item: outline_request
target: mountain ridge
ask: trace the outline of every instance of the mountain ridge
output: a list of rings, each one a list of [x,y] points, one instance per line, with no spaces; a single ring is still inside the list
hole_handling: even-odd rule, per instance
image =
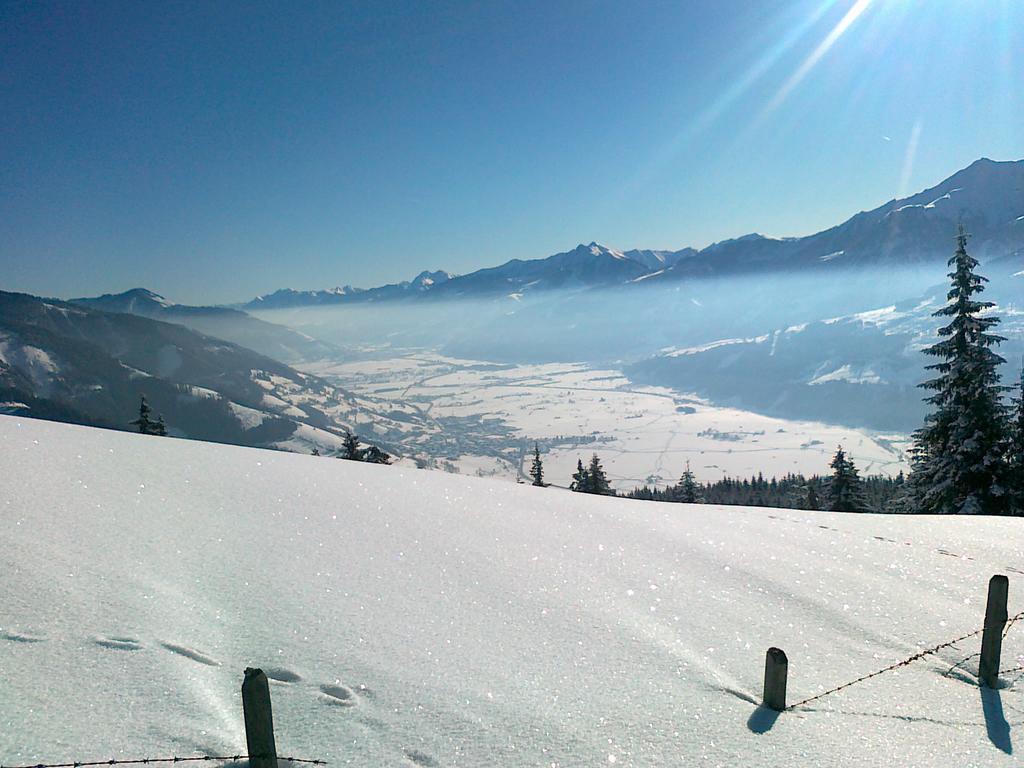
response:
[[[96,297],[70,299],[67,303],[107,312],[135,315],[182,325],[199,333],[224,339],[274,359],[287,363],[317,359],[334,355],[337,351],[333,346],[287,327],[256,318],[249,314],[234,308],[214,306],[193,306],[176,303],[153,291],[141,287],[115,294],[106,294]]]
[[[1024,160],[997,161],[982,157],[929,188],[903,198],[894,198],[879,206],[854,214],[838,225],[804,236],[778,238],[752,233],[716,242],[702,248],[619,250],[593,242],[539,259],[513,259],[458,276],[443,272],[447,279],[410,289],[425,272],[410,281],[367,289],[341,289],[302,291],[283,289],[240,305],[241,309],[265,309],[406,299],[483,297],[553,289],[583,289],[639,283],[650,285],[695,278],[769,271],[814,270],[897,261],[902,264],[927,263],[947,258],[958,220],[964,220],[972,231],[974,252],[980,257],[1010,259],[1024,256]]]

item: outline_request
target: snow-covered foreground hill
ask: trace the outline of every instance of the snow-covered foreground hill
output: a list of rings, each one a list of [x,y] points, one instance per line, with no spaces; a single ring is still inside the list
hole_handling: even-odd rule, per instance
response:
[[[239,688],[246,665],[270,671],[279,752],[360,766],[1013,765],[1024,746],[1024,681],[1009,673],[1002,691],[983,695],[974,682],[974,659],[950,676],[949,666],[977,649],[977,639],[774,719],[758,709],[765,649],[775,644],[789,652],[791,702],[859,676],[980,626],[988,577],[997,571],[1010,576],[1010,613],[1024,608],[1024,534],[1019,520],[906,518],[630,502],[446,474],[171,439],[155,438],[0,416],[0,574],[0,764],[245,751]],[[1006,637],[1003,667],[1022,664],[1024,626]]]

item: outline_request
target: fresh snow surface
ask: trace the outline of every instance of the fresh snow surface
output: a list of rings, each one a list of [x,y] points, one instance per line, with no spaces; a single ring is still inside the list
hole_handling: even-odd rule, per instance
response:
[[[974,658],[948,676],[950,666],[978,648],[977,638],[776,719],[758,708],[765,649],[778,645],[790,654],[790,702],[857,677],[980,626],[989,575],[1010,575],[1010,613],[1024,608],[1023,537],[1019,519],[897,517],[630,502],[445,474],[123,433],[2,416],[0,426],[3,600],[0,604],[0,763],[12,764],[206,753],[245,752],[239,690],[244,666],[270,671],[279,754],[327,759],[334,766],[982,766],[1019,765],[1024,688],[1014,673],[1000,692],[981,691],[974,682]],[[1024,628],[1017,626],[1005,638],[1002,666],[1018,666],[1024,647]]]

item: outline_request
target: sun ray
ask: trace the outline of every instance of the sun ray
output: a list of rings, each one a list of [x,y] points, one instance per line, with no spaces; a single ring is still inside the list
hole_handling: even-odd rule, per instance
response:
[[[682,151],[685,146],[711,127],[731,107],[753,88],[770,69],[777,64],[782,57],[801,41],[810,30],[839,0],[824,0],[809,15],[791,28],[763,53],[759,56],[714,99],[685,125],[628,181],[620,187],[622,193],[636,189],[665,167]]]
[[[872,4],[873,0],[856,0],[844,16],[800,66],[787,80],[782,86],[765,109],[766,114],[775,110],[800,83],[847,30],[867,9]]]

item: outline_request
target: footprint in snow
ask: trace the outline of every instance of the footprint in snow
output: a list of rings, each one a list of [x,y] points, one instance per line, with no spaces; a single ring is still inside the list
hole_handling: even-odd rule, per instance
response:
[[[350,707],[356,704],[352,690],[343,685],[331,684],[324,684],[319,687],[321,694],[321,700],[328,704],[338,706]]]
[[[114,650],[131,651],[141,650],[143,646],[140,641],[134,638],[126,637],[99,635],[93,638],[93,642],[98,646]]]
[[[297,673],[286,668],[274,667],[266,667],[262,669],[270,680],[281,683],[293,683],[301,681],[302,677]]]
[[[184,646],[168,642],[161,641],[160,645],[167,650],[201,664],[209,666],[220,666],[220,662],[194,649]]]
[[[28,633],[24,633],[12,631],[0,631],[0,639],[18,643],[30,644],[42,642],[46,640],[44,636]]]

